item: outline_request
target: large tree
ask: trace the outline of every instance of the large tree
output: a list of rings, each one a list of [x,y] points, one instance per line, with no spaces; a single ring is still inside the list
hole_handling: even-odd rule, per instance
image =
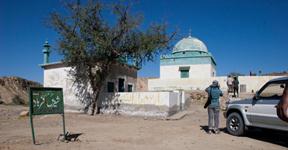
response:
[[[89,93],[87,97],[82,97],[81,101],[92,106],[92,111],[91,115],[94,115],[95,109],[97,106],[97,102],[99,94],[106,79],[109,75],[111,66],[116,63],[120,63],[120,60],[124,58],[129,62],[133,61],[135,65],[140,66],[147,61],[153,61],[155,55],[168,48],[170,42],[174,36],[175,32],[168,34],[166,25],[162,23],[158,24],[152,24],[144,30],[141,30],[140,26],[143,20],[141,15],[133,14],[130,8],[131,4],[122,2],[116,3],[106,3],[102,1],[95,1],[91,0],[84,4],[80,4],[79,1],[75,3],[66,3],[64,7],[68,10],[66,16],[58,12],[52,12],[49,19],[50,24],[58,33],[60,37],[58,41],[60,54],[64,56],[63,62],[72,68],[69,73],[74,79],[80,94],[83,93]]]

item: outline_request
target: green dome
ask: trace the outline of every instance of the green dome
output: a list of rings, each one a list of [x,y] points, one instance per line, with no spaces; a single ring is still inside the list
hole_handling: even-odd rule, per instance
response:
[[[189,36],[186,38],[184,38],[177,43],[173,49],[173,53],[188,51],[199,51],[208,52],[208,50],[205,44],[200,40],[194,37]]]

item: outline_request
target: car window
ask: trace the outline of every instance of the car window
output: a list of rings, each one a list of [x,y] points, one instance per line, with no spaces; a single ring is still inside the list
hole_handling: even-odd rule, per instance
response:
[[[259,96],[262,98],[266,99],[270,99],[279,98],[282,96],[285,85],[282,83],[272,83],[270,84],[261,92]]]

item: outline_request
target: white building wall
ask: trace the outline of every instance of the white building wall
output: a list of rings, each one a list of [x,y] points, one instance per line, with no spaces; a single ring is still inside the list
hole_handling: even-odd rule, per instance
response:
[[[76,92],[74,88],[73,87],[73,83],[72,79],[68,76],[68,71],[72,68],[70,67],[60,67],[62,68],[45,69],[44,72],[44,87],[52,87],[63,88],[64,102],[65,105],[69,107],[73,107],[80,108],[81,104],[75,95]]]
[[[113,93],[109,93],[103,92],[105,93],[100,94],[100,99],[104,105],[110,106],[118,103],[120,107],[115,109],[121,113],[129,115],[148,116],[155,116],[166,117],[175,113],[180,110],[180,100],[179,96],[177,92],[127,92]],[[65,107],[66,110],[83,110],[85,106],[81,104],[75,95],[77,91],[73,87],[73,82],[68,74],[70,67],[64,67],[60,68],[55,68],[44,70],[44,87],[52,87],[63,88],[63,95]],[[103,112],[107,112],[104,109]]]
[[[217,75],[215,66],[211,65],[211,77],[216,77],[216,75]]]
[[[179,97],[179,93],[175,92],[131,92],[109,93],[103,92],[100,96],[100,100],[102,101],[102,105],[113,106],[118,103],[120,107],[115,110],[119,111],[121,113],[129,115],[146,116],[153,116],[166,117],[175,113],[180,110],[180,102],[185,103],[181,101],[184,98]],[[65,107],[66,110],[83,110],[85,106],[79,102],[78,98],[75,96],[76,92],[77,92],[73,86],[73,82],[69,76],[68,71],[72,68],[68,67],[63,67],[59,68],[45,69],[44,72],[44,87],[52,87],[63,88],[63,95]],[[102,107],[106,110],[103,110],[104,114],[108,109],[107,113],[109,113],[109,109]]]
[[[179,79],[181,78],[180,73],[179,67],[190,67],[189,74],[189,78],[207,78],[212,76],[214,71],[216,75],[216,73],[215,68],[210,64],[199,64],[195,65],[176,65],[160,66],[160,79]]]
[[[190,90],[203,90],[209,86],[212,82],[213,80],[217,80],[219,83],[222,90],[225,91],[228,89],[226,84],[227,78],[226,76],[222,76],[218,77],[200,78],[193,78],[173,79],[149,79],[148,82],[148,90],[151,91],[158,91],[173,90],[177,89]],[[245,92],[251,93],[252,91],[256,92],[258,90],[267,82],[272,79],[282,77],[284,76],[240,76],[238,79],[240,84],[239,85],[246,88]]]
[[[63,90],[64,99],[64,103],[67,108],[76,109],[80,109],[85,104],[81,104],[79,100],[76,95],[78,91],[75,86],[73,86],[74,82],[72,78],[72,77],[69,76],[69,71],[71,67],[51,67],[48,69],[44,69],[44,87],[53,87],[62,88]],[[112,71],[110,75],[107,79],[107,82],[104,82],[103,91],[103,92],[107,92],[107,84],[108,80],[109,82],[113,81],[115,85],[115,92],[119,91],[118,90],[118,79],[121,78],[125,79],[124,83],[125,89],[126,92],[128,89],[128,84],[129,84],[133,85],[133,89],[135,89],[136,88],[137,70],[127,68],[127,67],[121,65],[119,66],[114,65],[116,66],[113,66]]]

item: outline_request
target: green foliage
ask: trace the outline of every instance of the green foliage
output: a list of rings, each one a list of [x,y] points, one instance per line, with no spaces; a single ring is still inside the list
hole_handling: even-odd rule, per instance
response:
[[[112,64],[119,63],[119,60],[126,58],[130,62],[139,67],[146,61],[152,61],[155,55],[168,48],[170,42],[176,33],[169,35],[167,33],[165,24],[152,24],[144,31],[140,30],[140,24],[142,23],[143,17],[138,14],[132,15],[130,9],[130,3],[117,3],[111,4],[98,1],[89,0],[85,5],[80,5],[80,3],[66,3],[66,7],[68,11],[68,15],[65,16],[56,12],[51,13],[50,18],[50,25],[57,31],[60,36],[59,43],[59,50],[62,55],[63,53],[65,63],[74,69],[70,71],[70,75],[74,77],[81,94],[85,92],[88,96],[93,98],[92,104],[96,102],[98,94],[101,89],[102,85],[109,73],[109,70]],[[90,85],[92,89],[92,95],[87,90],[88,85]]]

